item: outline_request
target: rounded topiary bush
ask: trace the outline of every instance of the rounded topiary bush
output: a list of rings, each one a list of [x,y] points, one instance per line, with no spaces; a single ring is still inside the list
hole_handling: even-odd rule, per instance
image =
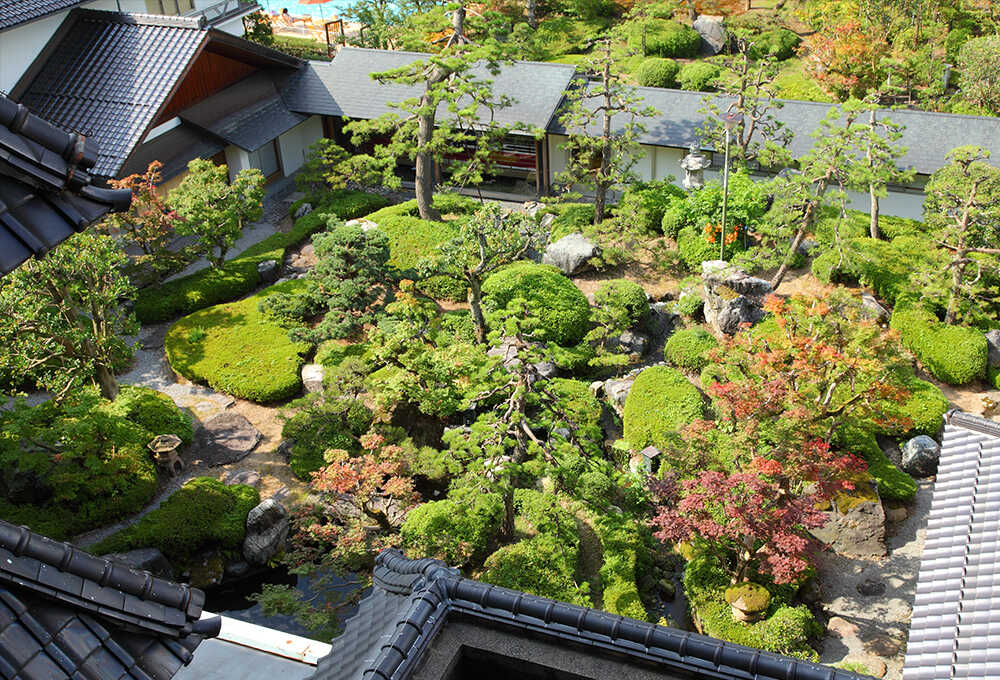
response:
[[[938,387],[932,383],[912,377],[905,385],[910,395],[903,404],[887,403],[884,409],[887,413],[905,418],[911,423],[909,427],[882,431],[882,434],[900,437],[924,434],[935,438],[943,425],[943,417],[950,407],[949,401]]]
[[[893,310],[890,326],[899,332],[903,343],[916,357],[927,370],[940,380],[951,385],[961,385],[985,376],[987,367],[988,345],[984,334],[978,329],[941,323],[933,314],[905,296],[901,296]]]
[[[681,189],[672,183],[664,181],[654,181],[634,185],[628,188],[616,208],[616,214],[620,219],[625,220],[639,228],[644,234],[655,235],[661,231],[665,211],[676,202],[683,202],[685,195]]]
[[[767,57],[772,57],[777,60],[784,61],[794,56],[801,42],[801,38],[795,33],[785,28],[776,28],[760,34],[754,38],[750,51],[751,58],[756,59]]]
[[[412,510],[407,516],[401,528],[401,538],[409,556],[416,558],[429,557],[443,560],[450,566],[461,567],[476,558],[480,559],[486,554],[487,548],[495,539],[499,532],[503,514],[503,500],[498,494],[476,494],[470,503],[459,503],[451,499],[428,502]]]
[[[604,282],[595,292],[595,301],[598,306],[604,306],[610,308],[623,308],[628,316],[628,328],[641,327],[645,325],[650,315],[650,308],[646,292],[639,284],[625,279],[615,279]]]
[[[675,366],[691,371],[700,371],[710,363],[705,353],[719,345],[716,340],[709,332],[701,328],[690,328],[677,331],[671,335],[664,347],[664,355],[668,362]]]
[[[640,86],[667,88],[674,88],[677,84],[677,77],[680,67],[675,60],[667,58],[647,58],[641,62],[636,72],[636,80]]]
[[[680,58],[694,57],[698,55],[701,47],[701,39],[698,33],[692,28],[678,22],[666,19],[649,19],[643,22],[636,22],[629,30],[628,41],[629,47],[635,50],[641,50],[645,38],[646,55],[663,57]]]
[[[543,534],[501,548],[487,558],[482,580],[488,583],[540,596],[584,606],[591,606],[589,598],[576,584],[577,558],[577,548],[564,545],[554,536]]]
[[[682,89],[697,91],[712,91],[715,81],[721,72],[718,66],[710,63],[702,62],[690,62],[682,67],[679,72],[677,78],[679,84]]]
[[[492,274],[483,284],[484,307],[492,314],[505,308],[512,300],[519,298],[524,299],[530,313],[538,319],[538,325],[535,335],[538,339],[569,347],[580,342],[588,330],[590,308],[586,296],[566,277],[555,267],[524,262],[514,264]]]
[[[626,398],[624,409],[624,437],[633,449],[638,450],[650,445],[666,449],[671,435],[686,425],[706,415],[701,393],[677,369],[661,366],[653,366],[642,371],[637,377]]]

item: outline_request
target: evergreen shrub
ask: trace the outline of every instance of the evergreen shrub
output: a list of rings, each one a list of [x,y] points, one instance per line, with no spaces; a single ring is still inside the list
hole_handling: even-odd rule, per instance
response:
[[[636,72],[636,80],[640,86],[666,88],[677,87],[677,75],[680,69],[679,64],[671,58],[645,58],[640,64]]]
[[[678,74],[678,81],[680,88],[686,90],[707,92],[714,89],[715,82],[721,72],[720,68],[713,64],[705,62],[695,61],[686,64],[681,68]]]
[[[595,301],[600,306],[605,306],[612,309],[623,309],[627,315],[629,328],[639,328],[644,327],[650,317],[650,308],[646,293],[642,286],[634,282],[623,279],[614,279],[604,282],[595,292]]]
[[[896,303],[889,325],[899,332],[903,343],[929,372],[941,381],[951,385],[962,385],[986,375],[988,346],[984,334],[976,328],[948,325],[941,322],[930,312],[908,297]]]
[[[324,453],[331,449],[341,449],[353,454],[360,452],[359,437],[369,429],[373,418],[372,413],[360,399],[332,399],[308,405],[286,421],[282,430],[282,438],[293,442],[290,448],[290,467],[296,476],[309,481],[312,472],[319,470],[325,465]]]
[[[802,40],[795,32],[782,28],[776,28],[761,33],[754,37],[750,53],[751,58],[757,60],[767,57],[772,57],[781,62],[794,56]]]
[[[667,448],[669,436],[684,426],[706,415],[705,408],[700,392],[676,369],[663,366],[655,366],[644,369],[637,377],[626,398],[624,409],[624,438],[635,451],[650,445],[663,449]]]
[[[671,365],[690,371],[700,371],[707,366],[709,362],[705,354],[719,344],[709,332],[701,328],[689,328],[676,331],[668,339],[664,348],[664,356]]]
[[[698,56],[701,46],[701,39],[698,33],[692,28],[673,20],[655,18],[633,23],[627,27],[629,47],[634,50],[642,50],[644,32],[646,55],[672,58],[688,58]]]
[[[498,535],[503,517],[503,501],[498,494],[476,494],[461,503],[449,498],[425,503],[413,509],[407,516],[401,528],[401,536],[408,555],[413,558],[430,557],[442,560],[451,566],[462,567],[482,559]]]
[[[664,212],[676,201],[684,199],[685,195],[681,189],[668,181],[653,181],[630,186],[625,192],[616,209],[616,214],[622,219],[627,220],[629,224],[638,227],[644,234],[655,235],[661,231]]]

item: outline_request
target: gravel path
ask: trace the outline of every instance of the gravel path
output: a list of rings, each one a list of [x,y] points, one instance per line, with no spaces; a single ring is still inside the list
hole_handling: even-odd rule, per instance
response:
[[[920,480],[914,502],[908,508],[908,517],[900,523],[889,526],[886,542],[888,556],[879,560],[853,559],[830,553],[821,554],[818,561],[823,607],[830,618],[821,650],[821,662],[834,663],[846,660],[864,662],[876,675],[885,664],[885,678],[900,680],[909,625],[933,488],[933,480]],[[884,593],[877,596],[864,596],[857,587],[869,580],[875,584],[884,584]]]

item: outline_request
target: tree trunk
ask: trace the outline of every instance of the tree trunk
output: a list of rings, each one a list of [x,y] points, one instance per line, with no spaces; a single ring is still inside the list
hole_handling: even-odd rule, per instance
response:
[[[961,285],[965,267],[965,263],[954,265],[953,279],[946,311],[944,319],[944,323],[949,324],[953,324],[957,315],[957,301],[961,293]],[[955,259],[958,261],[964,260],[967,254],[965,250],[960,250],[955,252]]]
[[[537,29],[538,23],[536,14],[537,4],[537,0],[527,0],[527,19],[529,26],[533,29]]]
[[[787,254],[778,270],[775,274],[771,281],[772,291],[776,292],[789,268],[789,264],[800,245],[805,233],[805,225],[799,227],[793,240],[790,249]]]
[[[605,47],[607,53],[603,69],[602,80],[604,105],[602,126],[602,140],[600,165],[595,183],[594,224],[599,224],[604,218],[608,187],[607,182],[608,171],[611,160],[611,128],[612,104],[610,86],[611,77],[610,50],[610,43],[608,42]]]
[[[418,117],[417,144],[415,175],[415,194],[420,218],[432,221],[441,221],[441,215],[433,206],[434,180],[434,160],[432,154],[425,150],[431,141],[434,132],[435,122],[435,111]],[[426,89],[420,100],[421,110],[426,110],[434,106],[430,91],[432,87],[444,80],[446,75],[440,68],[434,68],[427,81]]]
[[[99,363],[95,367],[95,378],[99,386],[102,397],[112,401],[119,395],[119,385],[113,374],[108,367],[103,364]]]
[[[515,531],[515,513],[513,488],[503,491],[504,514],[501,529],[501,533],[502,537],[505,542],[513,542]]]
[[[880,235],[878,223],[880,206],[879,205],[879,198],[875,190],[875,185],[871,184],[869,187],[871,205],[870,224],[870,236],[874,239],[879,239]]]
[[[485,344],[487,332],[486,325],[481,303],[482,296],[481,289],[481,285],[478,279],[474,278],[469,281],[469,287],[468,300],[475,328],[475,336],[477,343]]]

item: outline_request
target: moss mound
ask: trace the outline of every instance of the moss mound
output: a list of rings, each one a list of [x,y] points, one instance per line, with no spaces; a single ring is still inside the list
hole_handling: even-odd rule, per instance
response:
[[[899,332],[904,346],[911,351],[926,369],[941,381],[953,385],[962,385],[986,375],[988,345],[983,331],[973,328],[943,324],[931,313],[910,299],[901,299],[893,310],[890,326]]]
[[[667,447],[670,436],[689,423],[705,416],[705,408],[700,392],[676,369],[660,366],[653,366],[642,371],[636,379],[626,398],[624,410],[624,437],[632,448],[638,450],[650,445],[663,449]]]
[[[664,347],[664,354],[668,362],[677,367],[691,371],[702,371],[709,363],[706,353],[718,345],[716,339],[708,332],[700,328],[690,328],[677,331],[671,335]]]

